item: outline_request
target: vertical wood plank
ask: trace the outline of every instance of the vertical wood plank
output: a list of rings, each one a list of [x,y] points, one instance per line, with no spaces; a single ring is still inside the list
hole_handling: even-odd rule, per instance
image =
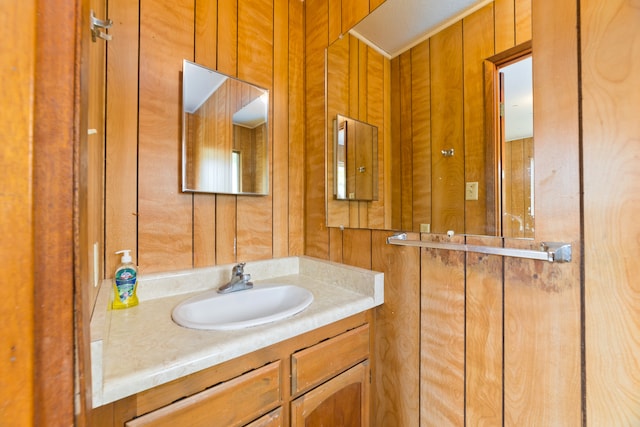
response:
[[[640,174],[636,163],[640,153],[640,127],[637,119],[640,114],[637,102],[640,97],[640,61],[638,25],[640,14],[637,4],[618,0],[606,2],[582,0],[580,4],[583,100],[583,143],[585,277],[586,425],[640,425],[640,309],[640,250],[638,244],[640,237],[637,213],[640,208]]]
[[[193,193],[193,261],[194,267],[199,267],[215,265],[216,261],[216,199],[215,195]],[[217,61],[216,54],[217,46],[216,42],[217,28],[217,5],[208,2],[196,1],[195,6],[195,35],[194,58],[196,62],[212,69],[216,69]]]
[[[334,262],[343,263],[343,230],[333,227],[329,229],[330,238],[329,243],[329,260]]]
[[[517,45],[527,41],[531,40],[531,8],[532,0],[515,0],[514,10],[515,8],[515,44]]]
[[[466,425],[502,425],[502,401],[503,313],[503,299],[502,278],[503,262],[502,257],[481,254],[469,253],[466,256],[466,353],[465,357],[466,365],[465,385],[466,389]],[[501,239],[488,237],[467,237],[467,243],[471,245],[501,246]]]
[[[350,0],[341,2],[342,18],[341,29],[342,27],[342,34],[346,33],[357,23],[369,13],[369,0]]]
[[[180,73],[182,66],[182,58],[193,56],[194,19],[193,3],[186,0],[161,3],[142,0],[140,7],[140,63],[146,65],[140,69],[139,146],[139,166],[138,235],[139,265],[142,272],[188,268],[192,267],[192,195],[179,193],[178,169],[180,150],[180,116],[178,107],[180,98]],[[163,35],[172,34],[170,38]]]
[[[115,252],[122,249],[131,249],[132,261],[137,264],[138,254],[137,204],[138,172],[138,79],[130,77],[138,74],[139,34],[139,3],[119,0],[111,0],[109,4],[109,17],[114,21],[109,33],[123,43],[107,43],[107,101],[106,111],[108,119],[106,125],[105,208],[105,277],[111,277],[120,261]]]
[[[465,289],[464,252],[429,249],[422,249],[421,260],[421,343],[420,396],[421,426],[463,426],[465,410]],[[449,238],[440,235],[423,235],[423,238],[436,241]],[[450,241],[461,243],[463,236],[454,236]]]
[[[273,88],[274,46],[274,13],[273,0],[239,0],[238,5],[238,77],[264,87]],[[237,207],[239,214],[237,218],[237,258],[242,261],[248,260],[267,259],[272,257],[274,237],[273,228],[273,201],[274,197],[273,184],[273,172],[274,160],[272,155],[275,144],[273,136],[274,127],[286,124],[287,116],[274,116],[273,109],[275,98],[283,96],[271,90],[270,109],[270,139],[272,143],[268,149],[270,185],[271,190],[267,196],[252,197],[244,196],[239,196],[237,200]],[[276,143],[282,144],[282,139]],[[278,102],[283,102],[282,97]]]
[[[32,425],[34,421],[35,404],[34,393],[34,320],[36,308],[34,304],[35,279],[34,274],[35,255],[34,238],[33,159],[30,153],[34,149],[33,116],[35,111],[34,94],[36,55],[35,49],[37,8],[35,1],[3,3],[0,18],[0,36],[8,42],[3,48],[3,65],[0,69],[0,88],[3,94],[0,100],[0,138],[3,142],[0,154],[1,163],[4,171],[0,180],[3,190],[0,194],[0,210],[3,219],[0,223],[0,232],[4,241],[0,248],[4,272],[0,294],[0,308],[3,313],[4,325],[0,332],[0,341],[3,345],[0,367],[0,418],[8,425]],[[14,278],[20,278],[18,287]]]
[[[375,347],[374,356],[379,365],[375,370],[375,394],[373,398],[374,418],[372,425],[414,427],[422,425],[420,419],[420,341],[420,249],[412,247],[398,247],[385,244],[389,233],[384,231],[372,231],[372,270],[384,272],[385,284],[385,303],[376,309]],[[417,235],[413,234],[409,238],[416,239]]]
[[[328,30],[329,44],[331,44],[340,38],[343,33],[342,28],[342,0],[328,0]]]
[[[391,188],[389,201],[391,205],[391,229],[402,229],[402,182],[401,178],[402,162],[402,148],[400,132],[402,124],[400,118],[401,104],[399,96],[391,96],[390,107],[390,130],[389,153],[390,188]],[[400,79],[401,75],[400,60],[400,56],[393,58],[390,62],[390,89],[392,94],[396,94],[400,93]]]
[[[271,122],[272,130],[272,142],[273,184],[270,192],[273,203],[272,222],[273,257],[283,257],[288,255],[289,241],[289,213],[288,190],[289,176],[288,171],[290,167],[289,158],[289,92],[288,88],[289,70],[289,0],[273,0],[273,89],[272,93],[273,105],[273,114]]]
[[[431,38],[431,79],[432,123],[432,221],[431,232],[444,233],[449,230],[460,232],[464,230],[464,154],[463,127],[463,68],[462,21],[459,21]],[[442,150],[454,149],[455,155],[447,157],[442,154]]]
[[[371,230],[363,229],[345,229],[343,236],[343,263],[354,266],[367,269],[371,269],[372,262],[371,257],[371,241],[372,239]]]
[[[400,77],[399,80],[399,96],[400,100],[399,111],[399,138],[401,161],[400,179],[401,181],[401,229],[408,230],[412,229],[413,215],[413,195],[412,191],[413,187],[413,149],[411,113],[412,109],[411,88],[411,52],[407,51],[400,55],[399,62]]]
[[[302,255],[304,251],[304,139],[305,132],[304,110],[304,63],[305,59],[304,50],[304,4],[296,0],[289,0],[289,76],[288,80],[289,90],[289,166],[288,170],[289,178],[288,200],[289,206],[289,256]]]
[[[412,221],[410,225],[411,230],[419,232],[421,224],[431,224],[431,129],[430,114],[431,116],[429,41],[426,40],[411,49],[411,120],[413,161],[412,188]]]
[[[225,74],[236,76],[238,56],[237,48],[238,36],[238,16],[237,1],[219,1],[217,15],[217,69]],[[236,258],[237,205],[236,207],[237,196],[216,194],[215,247],[216,264],[234,263]]]
[[[325,134],[324,126],[318,126],[317,117],[324,117],[324,68],[324,50],[328,44],[328,13],[326,1],[322,0],[308,0],[304,2],[306,8],[305,21],[306,36],[305,40],[306,108],[307,112],[306,117],[305,171],[306,175],[305,186],[305,254],[327,260],[329,253],[329,235],[326,225],[325,200],[325,152],[324,148]]]
[[[495,33],[495,53],[501,52],[515,46],[515,0],[494,0],[494,7]]]
[[[465,200],[464,204],[465,214],[464,233],[481,235],[490,234],[486,227],[487,217],[487,192],[486,167],[487,150],[491,149],[495,141],[485,142],[484,87],[484,69],[483,60],[493,55],[494,49],[493,5],[491,3],[463,20],[464,32],[464,63],[464,170],[465,182],[478,182],[478,200]]]

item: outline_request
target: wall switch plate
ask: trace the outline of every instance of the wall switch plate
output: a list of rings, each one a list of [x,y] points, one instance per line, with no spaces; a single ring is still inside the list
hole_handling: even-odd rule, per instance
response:
[[[466,183],[465,194],[465,200],[478,200],[478,182],[468,182]]]
[[[420,224],[420,232],[423,233],[430,233],[430,224],[426,223],[428,224]]]

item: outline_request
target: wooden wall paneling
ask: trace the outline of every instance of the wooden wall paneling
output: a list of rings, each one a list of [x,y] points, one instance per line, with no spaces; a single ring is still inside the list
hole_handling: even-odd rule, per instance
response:
[[[327,51],[327,71],[326,75],[327,81],[327,114],[326,133],[327,137],[326,158],[328,162],[326,170],[327,181],[326,188],[328,226],[333,227],[343,226],[348,227],[353,226],[350,219],[349,202],[335,200],[334,195],[334,122],[337,114],[350,116],[350,75],[351,41],[353,36],[349,35],[334,42]]]
[[[515,2],[519,0],[494,0],[494,7],[495,33],[495,53],[499,53],[516,45],[515,36]]]
[[[341,2],[341,24],[342,34],[347,33],[352,27],[366,16],[369,12],[369,0],[350,0]]]
[[[489,4],[463,20],[464,31],[463,36],[464,50],[463,54],[464,72],[464,177],[465,182],[478,182],[478,200],[464,202],[465,209],[464,228],[465,233],[469,234],[484,235],[490,233],[486,226],[487,216],[487,192],[486,169],[494,166],[486,164],[488,146],[485,140],[484,65],[483,60],[493,55],[494,49],[494,31],[493,4]]]
[[[421,274],[420,383],[420,421],[422,426],[440,426],[444,425],[463,426],[465,410],[465,252],[430,249],[421,249]],[[423,234],[423,239],[429,239],[433,241],[447,241],[463,243],[464,236],[455,236],[450,239],[446,236]]]
[[[323,259],[327,259],[329,255],[329,235],[326,225],[325,198],[325,130],[323,125],[324,111],[324,51],[328,44],[328,8],[326,0],[306,0],[305,5],[305,66],[306,96],[305,100],[306,110],[305,179],[305,254]]]
[[[388,163],[390,182],[390,196],[388,199],[391,205],[391,228],[398,230],[402,228],[402,211],[403,207],[402,198],[402,182],[401,178],[402,158],[402,148],[400,132],[401,127],[400,112],[401,107],[400,96],[391,96],[390,106],[389,159]],[[390,61],[390,87],[391,93],[400,94],[400,77],[401,73],[400,62],[400,55]]]
[[[637,101],[640,97],[640,68],[639,35],[636,29],[639,16],[638,6],[620,0],[605,2],[582,0],[580,5],[582,59],[584,216],[585,272],[586,417],[588,425],[640,425],[640,297],[639,229],[636,212],[640,209],[639,174],[636,161],[640,156],[638,109]]]
[[[372,237],[371,230],[365,229],[345,229],[343,235],[343,260],[342,262],[346,264],[366,269],[371,269],[372,261],[371,249],[372,241]]]
[[[288,170],[289,178],[288,200],[289,206],[289,256],[303,255],[304,251],[304,139],[305,132],[304,109],[304,63],[305,59],[304,44],[304,4],[296,0],[289,0],[289,35],[288,39],[289,47],[289,76],[288,80],[289,100],[288,118],[289,122],[289,166]]]
[[[369,97],[368,84],[368,74],[369,50],[367,45],[363,42],[359,40],[358,47],[358,103],[359,105],[358,110],[360,120],[369,123],[368,112]],[[369,228],[368,219],[368,207],[370,202],[361,201],[357,203],[358,213],[358,219],[357,223],[359,228]],[[366,176],[370,179],[370,175],[367,172]],[[357,147],[363,147],[359,143]]]
[[[343,263],[343,230],[339,228],[331,227],[329,230],[330,237],[329,244],[329,260],[334,262]]]
[[[211,266],[216,264],[216,195],[193,193],[193,267]],[[217,61],[216,53],[217,47],[217,5],[209,2],[195,2],[195,24],[194,61],[212,69],[216,69]]]
[[[381,229],[385,228],[385,179],[384,168],[385,152],[384,148],[386,143],[385,138],[385,128],[388,127],[388,120],[385,120],[385,105],[389,92],[386,91],[385,80],[389,77],[385,72],[385,62],[389,61],[370,47],[366,47],[367,51],[367,81],[366,92],[368,93],[367,100],[367,121],[378,128],[378,158],[373,160],[378,163],[377,170],[378,200],[367,203],[366,211],[367,217],[365,224],[372,229]]]
[[[387,245],[386,240],[390,232],[375,229],[372,233],[372,269],[385,273],[385,303],[376,309],[375,350],[375,358],[377,364],[374,374],[375,389],[373,398],[374,416],[372,425],[385,426],[417,427],[421,425],[420,412],[420,249],[413,247],[403,247]],[[411,232],[409,238],[414,239],[419,237]]]
[[[515,44],[517,45],[527,41],[531,40],[531,5],[533,0],[515,0],[514,8],[515,24]]]
[[[431,224],[431,128],[430,117],[431,113],[430,92],[430,76],[429,41],[425,40],[411,49],[411,97],[412,101],[411,110],[411,119],[413,162],[412,191],[412,223],[410,229],[414,231],[420,231],[421,224]]]
[[[348,67],[349,73],[349,111],[348,115],[357,120],[361,120],[360,113],[361,106],[360,99],[360,44],[360,40],[350,35],[349,38],[349,63]],[[349,211],[349,221],[350,227],[360,228],[359,221],[359,202],[355,201],[348,201]],[[355,160],[355,146],[347,143],[347,159],[351,158]],[[347,173],[347,177],[352,174],[354,181],[356,176],[355,167],[355,163],[348,162],[354,166],[353,174]]]
[[[432,168],[432,219],[431,232],[440,233],[451,230],[461,233],[464,229],[464,155],[463,132],[463,66],[462,21],[459,21],[431,38],[431,90]],[[454,149],[455,155],[448,157],[444,156],[440,151]]]
[[[504,423],[509,426],[532,425],[582,426],[581,399],[581,346],[579,248],[574,244],[572,263],[560,264],[505,257],[504,305]],[[517,246],[534,249],[535,243],[510,239],[506,242],[512,247]]]
[[[224,1],[218,2],[217,19],[217,70],[232,76],[237,76],[238,54],[237,48],[238,38],[238,6],[236,1]],[[236,243],[237,217],[237,196],[218,194],[216,198],[215,225],[215,248],[216,264],[224,264],[236,262],[237,247]]]
[[[107,73],[106,92],[107,100],[106,113],[108,118],[105,131],[106,140],[105,191],[105,244],[104,255],[105,277],[112,277],[120,259],[114,252],[123,249],[130,249],[133,262],[138,263],[138,218],[137,214],[138,182],[138,92],[139,80],[130,76],[138,76],[139,38],[139,2],[116,0],[109,0],[109,17],[114,22],[109,32],[115,40],[107,44]]]
[[[273,111],[275,99],[281,95],[273,92],[274,52],[274,7],[273,0],[243,0],[238,2],[238,77],[263,87],[271,89],[270,112],[271,121],[269,135],[271,143],[268,149],[270,185],[269,195],[252,197],[239,196],[237,200],[237,209],[239,213],[237,220],[237,259],[241,261],[272,258],[274,238],[273,209],[274,198],[285,198],[287,193],[275,195],[273,185],[273,174],[275,162],[271,154],[276,144],[282,144],[282,140],[275,142],[273,136],[274,127],[286,124],[288,119],[285,115],[274,116]],[[277,231],[286,235],[286,229]],[[277,159],[278,163],[284,159]]]
[[[384,3],[385,0],[369,0],[369,11],[371,12],[374,10],[383,3]]]
[[[329,45],[333,43],[339,39],[343,35],[342,26],[342,0],[328,0],[328,37]]]
[[[392,187],[392,167],[393,163],[392,148],[392,112],[391,89],[392,85],[391,80],[391,61],[384,59],[384,99],[383,106],[384,116],[383,149],[378,151],[383,153],[383,166],[377,170],[384,171],[384,187],[378,190],[384,192],[384,228],[388,229],[392,229],[392,212],[393,206],[400,203],[394,203],[392,195],[394,191]]]
[[[272,217],[273,221],[273,257],[283,257],[288,255],[289,241],[289,201],[288,186],[289,180],[288,171],[290,167],[289,158],[289,93],[288,89],[289,67],[289,0],[273,0],[273,7],[273,117],[271,121],[272,131],[272,167],[273,184],[270,191],[273,203]]]
[[[466,331],[465,336],[466,348],[465,361],[466,365],[465,372],[466,403],[465,408],[466,425],[502,425],[502,415],[503,325],[503,257],[468,252],[466,256]],[[469,245],[502,246],[501,238],[487,237],[469,237],[465,240]]]
[[[142,0],[140,6],[140,62],[139,143],[139,163],[138,234],[139,266],[143,272],[189,268],[192,264],[192,195],[180,193],[178,172],[180,161],[180,108],[180,74],[182,67],[182,58],[193,56],[194,18],[193,3],[188,1],[158,3]]]
[[[0,69],[0,85],[3,95],[0,101],[0,138],[3,142],[0,157],[4,172],[1,177],[0,208],[3,216],[0,227],[3,243],[0,247],[4,272],[0,294],[0,307],[3,313],[4,325],[0,332],[0,340],[3,344],[3,356],[0,365],[0,418],[8,425],[32,425],[35,417],[34,380],[34,320],[37,308],[34,304],[34,292],[36,285],[34,274],[35,254],[36,249],[33,243],[35,236],[34,220],[33,165],[34,159],[31,155],[35,143],[33,134],[35,105],[34,100],[34,84],[36,76],[36,19],[38,12],[35,0],[20,3],[14,2],[3,3],[0,18],[0,34],[6,42],[3,48],[3,65]],[[49,285],[48,280],[40,285]]]
[[[399,111],[399,137],[401,161],[400,181],[401,185],[401,228],[404,230],[411,230],[413,219],[413,154],[412,127],[411,116],[412,107],[411,88],[411,51],[406,51],[400,55],[399,72],[400,70],[399,93],[400,102]]]

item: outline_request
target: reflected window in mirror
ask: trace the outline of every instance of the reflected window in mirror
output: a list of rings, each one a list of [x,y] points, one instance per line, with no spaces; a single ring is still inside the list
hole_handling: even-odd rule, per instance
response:
[[[233,194],[262,195],[268,194],[268,126],[269,92],[262,88],[185,60],[183,64],[183,97],[182,190],[186,192],[199,192]]]
[[[337,200],[357,200],[366,201],[377,200],[378,196],[377,180],[378,176],[378,130],[376,126],[341,115],[337,115],[334,121],[334,195]]]

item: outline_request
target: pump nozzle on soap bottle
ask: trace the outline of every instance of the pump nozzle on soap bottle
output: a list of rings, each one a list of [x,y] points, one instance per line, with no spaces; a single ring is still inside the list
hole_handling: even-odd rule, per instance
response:
[[[131,251],[127,249],[115,252],[117,254],[123,254],[121,258],[121,262],[116,269],[114,277],[114,298],[112,304],[112,309],[121,309],[135,306],[139,303],[136,292],[137,288],[137,271],[136,267],[133,263],[130,253]]]

